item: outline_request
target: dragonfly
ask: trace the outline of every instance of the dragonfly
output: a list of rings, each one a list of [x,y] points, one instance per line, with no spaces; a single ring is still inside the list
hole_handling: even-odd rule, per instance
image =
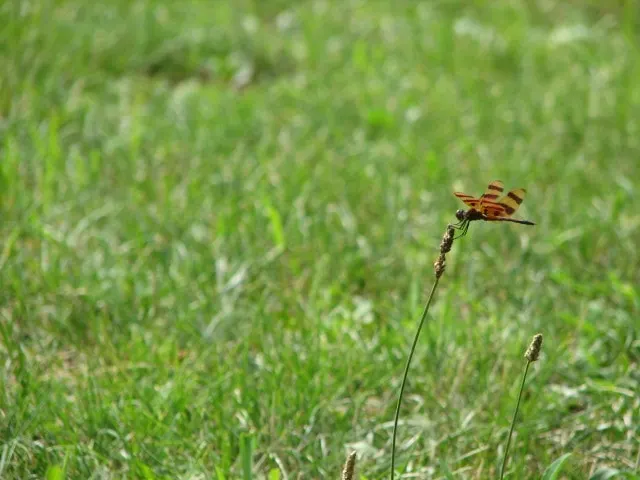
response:
[[[504,190],[504,186],[502,181],[497,180],[490,182],[484,194],[478,198],[472,196],[461,192],[454,192],[454,195],[464,202],[470,208],[466,211],[461,209],[457,210],[456,215],[458,223],[451,226],[462,232],[456,238],[466,235],[470,222],[477,220],[511,222],[526,225],[536,225],[532,222],[527,220],[522,220],[511,218],[522,202],[525,196],[526,190],[519,188],[509,191],[506,195],[502,195]]]

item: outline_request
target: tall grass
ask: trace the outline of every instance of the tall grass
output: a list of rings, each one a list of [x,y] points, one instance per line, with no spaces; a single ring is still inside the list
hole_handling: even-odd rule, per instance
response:
[[[465,235],[469,224],[462,221],[460,226],[448,225],[440,245],[440,252],[434,266],[435,280],[419,322],[418,327],[409,351],[399,391],[393,426],[390,476],[391,480],[395,479],[396,447],[397,432],[401,407],[407,381],[409,369],[416,350],[416,347],[437,287],[446,267],[446,256],[451,250],[454,239],[455,229],[459,228]],[[527,375],[530,364],[538,359],[542,343],[542,335],[537,333],[524,355],[527,360],[518,397],[506,444],[503,460],[500,470],[500,480],[504,479],[505,469],[507,464],[508,454]]]

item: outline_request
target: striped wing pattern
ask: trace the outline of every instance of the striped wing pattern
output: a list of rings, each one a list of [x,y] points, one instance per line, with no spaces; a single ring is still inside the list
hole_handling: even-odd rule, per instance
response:
[[[490,183],[485,192],[481,197],[477,198],[467,194],[459,192],[454,192],[454,195],[460,199],[467,205],[472,208],[479,211],[490,218],[504,218],[509,217],[515,213],[524,199],[527,190],[521,188],[512,190],[503,196],[500,196],[504,190],[504,186],[502,181],[497,180]]]
[[[498,180],[490,182],[481,198],[481,204],[479,210],[485,215],[490,218],[507,216],[504,208],[497,200],[504,190],[504,185],[502,181]]]
[[[484,194],[480,197],[481,205],[482,207],[486,204],[489,205],[496,202],[498,198],[502,193],[504,189],[504,186],[502,181],[497,180],[490,183],[487,188]]]
[[[497,203],[503,207],[506,214],[506,216],[511,216],[517,210],[524,199],[526,193],[525,189],[520,188],[512,190],[506,195],[500,198]]]
[[[493,203],[489,204],[485,203],[482,208],[482,213],[489,218],[506,217],[508,216],[504,206],[498,203]]]
[[[504,189],[502,182],[496,180],[489,184],[484,194],[478,198],[459,192],[454,192],[454,195],[460,199],[471,208],[468,212],[459,211],[455,213],[460,222],[454,227],[464,230],[457,238],[465,235],[470,222],[476,220],[513,222],[528,225],[536,225],[532,221],[515,219],[511,217],[518,209],[524,199],[526,192],[524,189],[520,188],[509,191],[506,195],[501,196]]]
[[[470,195],[468,195],[464,193],[458,192],[454,192],[454,195],[460,199],[467,205],[472,208],[477,209],[479,208],[481,201],[481,200]]]

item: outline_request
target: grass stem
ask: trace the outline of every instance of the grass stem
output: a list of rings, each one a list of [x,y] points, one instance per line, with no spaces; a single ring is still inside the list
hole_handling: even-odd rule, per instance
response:
[[[512,436],[516,421],[527,375],[529,367],[531,363],[538,360],[541,349],[543,338],[542,334],[535,334],[529,346],[526,351],[524,356],[527,360],[521,384],[515,409],[511,424],[503,460],[500,473],[500,480],[503,479],[508,458],[508,454]]]
[[[510,444],[518,413],[526,378],[531,361],[527,361],[521,385],[519,392],[517,401],[516,406],[512,420],[509,433],[504,456],[501,468],[500,479],[501,480],[503,479],[507,461]]]
[[[437,286],[441,277],[437,276],[421,317],[406,364],[401,385],[397,404],[395,414],[392,441],[391,472],[391,480],[394,480],[395,470],[395,462],[397,429],[402,399],[410,366],[416,347],[418,339],[426,318]]]

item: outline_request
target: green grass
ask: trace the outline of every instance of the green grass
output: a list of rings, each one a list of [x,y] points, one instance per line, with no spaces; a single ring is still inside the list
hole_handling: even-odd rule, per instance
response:
[[[184,478],[291,478],[337,478],[348,450],[358,450],[358,473],[370,479],[389,476],[393,411],[406,354],[431,281],[440,237],[460,206],[452,190],[480,194],[490,179],[529,189],[520,216],[537,222],[536,226],[473,224],[469,235],[454,246],[414,360],[401,415],[397,465],[420,478],[497,478],[528,343],[534,333],[544,333],[543,358],[532,366],[510,452],[509,479],[539,478],[552,461],[569,452],[565,478],[584,479],[602,467],[638,474],[640,401],[640,252],[640,65],[638,7],[635,2],[527,2],[523,0],[425,2],[301,1],[100,2],[8,0],[0,6],[0,478]]]

